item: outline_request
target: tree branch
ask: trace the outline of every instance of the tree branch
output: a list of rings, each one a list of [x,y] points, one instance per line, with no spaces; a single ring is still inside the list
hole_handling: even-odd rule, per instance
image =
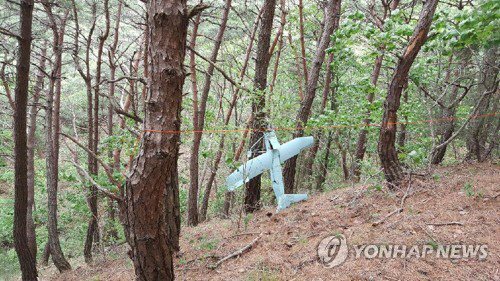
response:
[[[472,113],[462,125],[455,133],[455,134],[451,136],[448,140],[433,148],[433,153],[437,150],[448,144],[457,137],[469,122],[472,118],[476,117],[476,114],[479,108],[479,106],[483,100],[486,96],[496,92],[497,88],[498,88],[499,80],[496,80],[495,84],[492,90],[486,91],[483,93],[477,102],[475,107]]]
[[[218,70],[225,78],[227,80],[236,87],[242,90],[249,92],[251,92],[250,90],[240,85],[236,82],[227,74],[220,68],[214,63],[190,47],[188,46],[186,46],[187,49],[191,51],[199,57],[204,60],[210,64],[214,66],[214,68]]]
[[[201,3],[199,4],[198,4],[193,7],[189,8],[187,12],[187,16],[188,18],[192,18],[199,14],[200,13],[204,10],[210,7],[211,6]]]
[[[14,38],[18,40],[21,40],[21,37],[18,35],[8,30],[1,27],[0,28],[0,34],[1,34]]]
[[[82,144],[77,140],[71,136],[61,132],[59,134],[69,139],[77,145],[83,149],[94,158],[99,162],[104,169],[108,178],[113,184],[119,188],[120,188],[121,184],[113,178],[111,170],[111,168],[101,159],[92,151]]]
[[[70,160],[74,166],[79,172],[82,175],[88,180],[101,192],[108,197],[115,200],[119,202],[123,202],[124,200],[123,198],[107,190],[99,185],[84,169],[73,160]]]
[[[5,70],[6,64],[12,62],[13,59],[10,60],[5,63],[4,62],[0,71],[0,77],[6,93],[6,95],[8,99],[9,105],[11,106],[12,110],[15,110],[15,103],[12,97],[9,85],[5,76]]]
[[[139,82],[143,84],[143,85],[147,85],[147,82],[141,77],[124,76],[119,78],[118,78],[114,80],[108,80],[106,79],[102,80],[101,84],[105,82],[108,83],[115,83],[125,79],[130,80],[134,80]]]

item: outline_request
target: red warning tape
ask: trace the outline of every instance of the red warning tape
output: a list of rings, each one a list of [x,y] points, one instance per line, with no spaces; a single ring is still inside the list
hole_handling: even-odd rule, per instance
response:
[[[150,132],[166,134],[177,134],[200,133],[218,133],[249,132],[263,132],[268,131],[268,129],[256,128],[250,128],[246,129],[217,129],[195,130],[151,130],[145,129],[144,132]],[[494,116],[500,114],[500,112],[496,112],[494,113],[483,114],[475,115],[471,115],[463,117],[446,117],[434,119],[426,120],[409,121],[399,122],[390,122],[389,124],[397,125],[400,124],[411,124],[434,123],[443,123],[458,120],[471,118],[476,119]],[[273,130],[278,131],[313,130],[323,129],[346,128],[350,128],[367,127],[374,126],[379,127],[380,123],[375,124],[365,124],[343,125],[332,125],[304,127],[277,128],[273,128]]]

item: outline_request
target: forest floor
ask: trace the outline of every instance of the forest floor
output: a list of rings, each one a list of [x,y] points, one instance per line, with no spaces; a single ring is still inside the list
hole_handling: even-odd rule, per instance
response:
[[[296,204],[277,214],[270,208],[266,208],[249,217],[235,218],[231,220],[213,219],[196,227],[183,227],[181,241],[181,251],[175,261],[176,280],[409,280],[500,280],[500,165],[484,163],[437,168],[431,178],[425,179],[414,176],[410,184],[406,183],[400,190],[392,191],[374,186],[357,185],[314,195],[304,202]],[[424,258],[356,258],[352,246],[361,244],[442,245],[460,244],[475,245],[487,244],[488,254],[487,259],[443,259],[431,255]],[[52,267],[41,270],[42,280],[72,281],[97,280],[125,281],[134,279],[133,265],[126,254],[127,246],[121,245],[108,252],[106,256],[97,258],[96,264],[91,267],[82,262],[78,265],[72,260],[74,270],[58,275]],[[340,233],[346,236],[349,247],[348,259],[342,264],[333,268],[327,268],[321,264],[317,256],[317,246],[324,237]],[[238,257],[227,260],[215,269],[210,269],[218,260],[253,242],[260,235],[253,247]],[[372,226],[402,205],[403,211],[386,218],[383,223]]]

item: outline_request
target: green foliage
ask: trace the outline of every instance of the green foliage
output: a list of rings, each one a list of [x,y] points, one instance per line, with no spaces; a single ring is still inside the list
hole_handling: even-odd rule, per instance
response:
[[[15,200],[9,199],[0,198],[0,217],[2,218],[0,221],[0,248],[8,247],[12,247],[14,242],[12,235],[13,227],[12,229],[13,224],[13,220],[14,210],[13,206]]]
[[[0,143],[3,145],[0,145],[0,169],[1,169],[7,166],[7,158],[4,156],[7,155],[12,154],[13,148],[11,139],[12,140],[13,139],[12,132],[11,130],[7,130],[3,129],[0,126]],[[2,175],[0,175],[0,180],[2,180]]]
[[[225,195],[226,190],[225,186],[221,186],[223,187],[218,188],[216,193],[215,194],[215,198],[210,201],[209,204],[210,212],[215,215],[216,214],[218,214],[222,213],[224,205]]]
[[[369,189],[371,189],[379,192],[383,190],[383,186],[381,184],[377,184],[375,185],[370,187]]]
[[[188,194],[188,190],[184,188],[179,188],[179,196],[180,208],[181,220],[183,220],[187,211],[187,204]]]
[[[429,240],[428,242],[427,240],[427,245],[429,245],[434,249],[432,250],[437,250],[437,249],[439,245],[435,240]]]
[[[467,197],[472,197],[476,195],[476,193],[474,189],[474,187],[471,182],[467,182],[466,184],[465,182],[464,189],[463,187],[464,191],[464,192]]]
[[[196,247],[198,250],[207,251],[211,251],[216,249],[219,243],[219,240],[217,239],[210,239],[205,236],[202,236],[198,241]]]
[[[14,248],[8,248],[7,250],[1,249],[0,252],[0,276],[1,280],[16,280],[16,279],[19,275],[20,269],[18,261],[17,255]]]
[[[253,214],[251,213],[247,214],[246,214],[244,218],[244,229],[246,230],[250,221],[253,219]]]

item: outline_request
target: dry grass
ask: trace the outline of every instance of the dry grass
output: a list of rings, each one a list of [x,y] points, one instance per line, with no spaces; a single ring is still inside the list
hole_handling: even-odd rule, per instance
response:
[[[195,228],[184,227],[181,239],[181,251],[175,261],[176,276],[178,280],[397,280],[500,280],[500,198],[490,199],[500,192],[500,168],[492,164],[474,164],[437,169],[432,179],[424,180],[414,178],[409,189],[405,186],[398,192],[378,191],[365,186],[359,186],[319,194],[278,214],[271,209],[261,210],[252,217],[245,228],[241,219],[241,230],[237,233],[237,221],[214,219]],[[342,232],[348,239],[348,244],[427,244],[434,240],[441,244],[463,243],[488,245],[489,255],[485,261],[439,259],[431,257],[423,259],[355,259],[351,257],[341,266],[331,269],[323,267],[316,256],[316,246],[324,236]],[[133,269],[123,247],[116,252],[117,259],[104,259],[92,267],[84,265],[60,276],[51,270],[43,270],[43,280],[108,280],[119,281],[134,280]],[[260,232],[264,235],[254,247],[240,257],[226,261],[215,270],[208,268],[219,259],[250,243]],[[400,206],[401,198],[407,192],[411,195],[406,198],[403,211],[388,218],[381,224],[374,227],[373,223]],[[460,221],[463,225],[428,226],[429,223],[443,223]]]

